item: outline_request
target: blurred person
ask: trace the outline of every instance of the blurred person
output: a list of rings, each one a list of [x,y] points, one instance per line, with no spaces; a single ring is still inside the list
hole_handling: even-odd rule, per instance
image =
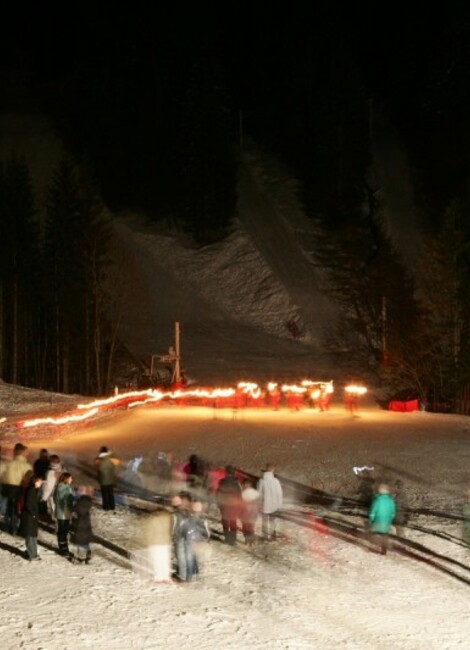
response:
[[[270,401],[271,406],[273,410],[278,411],[280,407],[281,397],[281,392],[277,384],[271,383],[268,388],[268,393]]]
[[[373,535],[380,548],[381,554],[386,555],[388,548],[390,531],[396,512],[395,502],[390,493],[389,487],[383,483],[378,486],[378,491],[374,498],[369,510],[368,518]]]
[[[184,491],[187,486],[187,475],[184,470],[187,464],[188,463],[175,461],[172,464],[172,472],[171,476],[172,488],[175,491],[179,490]]]
[[[328,411],[330,407],[331,400],[332,394],[325,385],[324,387],[320,388],[319,395],[317,402],[318,407],[321,412]]]
[[[143,456],[141,455],[135,455],[128,463],[126,469],[130,471],[130,472],[137,473],[143,461]]]
[[[173,510],[172,519],[172,540],[176,564],[176,576],[179,581],[185,582],[191,569],[188,570],[188,564],[191,565],[192,560],[190,557],[188,562],[188,547],[183,531],[186,525],[186,520],[191,516],[191,504],[192,500],[189,492],[182,491],[177,495],[173,497],[171,502]]]
[[[25,491],[24,506],[21,518],[21,532],[25,539],[26,545],[26,553],[29,561],[40,560],[37,548],[39,510],[40,490],[42,479],[33,474]]]
[[[191,454],[188,459],[188,460],[183,469],[186,476],[186,481],[189,488],[199,488],[204,484],[206,469],[204,461],[196,454]]]
[[[242,530],[247,546],[253,546],[255,541],[255,528],[260,509],[260,493],[255,489],[253,480],[249,478],[245,478],[241,495],[242,501],[241,518],[242,526]]]
[[[35,475],[40,477],[44,482],[49,468],[49,454],[47,449],[43,448],[40,451],[38,458],[34,462],[33,466],[33,470]],[[39,512],[40,516],[47,516],[47,503],[41,499],[39,505]]]
[[[3,484],[4,480],[3,476],[7,466],[6,462],[1,454],[1,445],[0,448],[0,517],[4,517],[6,512],[7,502],[7,498],[4,492],[4,488]]]
[[[152,573],[153,580],[156,582],[167,583],[171,582],[171,544],[172,538],[171,523],[171,513],[166,510],[159,510],[149,516],[144,524],[143,539]]]
[[[262,477],[258,482],[258,489],[260,496],[260,506],[262,517],[262,526],[263,538],[268,541],[276,539],[278,533],[277,528],[277,522],[278,514],[282,507],[283,503],[283,491],[280,481],[274,475],[274,464],[268,463]]]
[[[46,478],[47,471],[49,468],[49,455],[48,450],[43,448],[40,451],[38,458],[34,461],[33,468],[35,476],[40,477],[44,481]]]
[[[80,494],[74,506],[71,519],[71,528],[73,541],[76,546],[76,554],[71,558],[73,562],[84,563],[88,564],[91,559],[91,544],[93,535],[92,528],[91,518],[92,500],[91,496],[86,489],[82,489]]]
[[[328,542],[330,530],[323,516],[323,512],[315,513],[310,515],[310,530],[311,532],[308,547],[315,559],[325,561],[329,560],[329,546]]]
[[[155,474],[157,478],[157,488],[163,495],[167,496],[171,488],[172,472],[172,454],[161,451],[157,455],[155,462]]]
[[[124,490],[134,490],[139,491],[143,486],[142,476],[140,472],[140,467],[143,461],[143,456],[139,455],[128,461],[126,468],[120,479],[121,484],[123,484]]]
[[[353,415],[357,412],[358,408],[359,397],[356,393],[352,393],[345,390],[344,399],[344,403],[345,409]]]
[[[404,530],[409,520],[409,512],[408,501],[403,482],[403,481],[399,479],[395,482],[394,495],[393,493],[396,509],[396,513],[394,523],[397,535],[404,535]]]
[[[191,508],[189,516],[185,518],[182,523],[180,532],[181,536],[184,541],[184,547],[186,567],[186,581],[189,582],[196,576],[201,574],[202,568],[207,556],[207,544],[210,539],[210,531],[208,523],[203,511],[203,505],[201,501],[192,501]]]
[[[294,391],[287,391],[285,395],[286,404],[291,412],[298,412],[303,404],[304,397],[302,393],[298,393]]]
[[[470,489],[466,491],[463,507],[463,539],[466,544],[470,549]]]
[[[19,520],[21,520],[22,514],[24,509],[25,497],[26,491],[30,484],[31,480],[34,475],[33,470],[28,470],[23,477],[20,487],[20,492],[15,505],[16,514]],[[20,530],[18,534],[22,534]]]
[[[206,484],[209,513],[213,513],[217,517],[220,513],[217,504],[217,491],[221,480],[226,477],[226,472],[225,468],[210,463],[207,468]]]
[[[72,477],[70,473],[64,471],[59,478],[54,495],[55,509],[55,514],[57,522],[57,534],[59,554],[65,557],[71,557],[68,544],[68,539],[70,527],[70,522],[72,515],[74,503],[74,492],[72,486]]]
[[[376,481],[373,475],[369,470],[365,469],[364,471],[360,472],[359,477],[359,484],[357,492],[359,499],[363,502],[365,506],[369,509],[372,502],[374,498],[376,491]]]
[[[226,476],[220,480],[217,492],[217,503],[220,510],[222,527],[225,541],[228,545],[235,545],[241,508],[241,486],[235,475],[235,468],[231,465],[226,465]]]
[[[119,459],[112,455],[112,453],[106,446],[102,446],[97,457],[94,459],[94,464],[97,469],[97,476],[102,496],[102,504],[103,510],[107,510],[115,511],[115,506],[114,488],[116,481],[116,468],[120,463]]]
[[[17,534],[19,526],[20,520],[17,513],[17,501],[22,495],[22,482],[26,474],[33,471],[32,465],[27,461],[27,447],[21,443],[16,443],[13,452],[13,459],[8,462],[3,474],[2,487],[3,495],[6,499],[5,520],[7,531],[11,534]]]
[[[47,512],[53,522],[55,520],[55,507],[54,494],[59,479],[61,475],[65,470],[61,463],[59,456],[55,454],[52,454],[49,459],[49,467],[46,474],[46,479],[42,484],[41,497],[41,501],[46,504]]]

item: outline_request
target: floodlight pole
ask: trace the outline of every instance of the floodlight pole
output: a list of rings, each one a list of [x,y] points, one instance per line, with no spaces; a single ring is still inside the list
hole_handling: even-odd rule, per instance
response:
[[[387,303],[386,298],[384,295],[382,298],[382,312],[381,316],[382,324],[382,355],[384,361],[388,353],[387,352],[386,328],[387,326]]]
[[[173,382],[181,382],[180,356],[180,326],[179,322],[175,322],[175,361],[173,373]]]

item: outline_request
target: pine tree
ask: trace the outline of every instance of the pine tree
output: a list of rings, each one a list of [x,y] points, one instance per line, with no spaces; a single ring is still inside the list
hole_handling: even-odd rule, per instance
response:
[[[325,269],[329,290],[341,309],[341,315],[337,325],[330,333],[330,349],[332,353],[342,350],[346,361],[355,369],[378,371],[382,361],[399,364],[402,356],[402,343],[407,340],[411,325],[418,316],[418,309],[414,296],[413,282],[383,229],[380,219],[380,209],[374,192],[370,189],[368,203],[362,218],[333,229],[318,228],[317,255],[320,267]]]
[[[68,159],[64,159],[55,173],[50,187],[44,249],[46,264],[48,314],[47,327],[51,364],[49,368],[56,389],[66,392],[94,393],[105,390],[105,381],[109,350],[107,331],[105,279],[108,260],[107,256],[109,236],[108,221],[104,207],[87,174]]]
[[[468,340],[470,317],[470,228],[468,224],[469,207],[466,202],[455,200],[446,210],[440,230],[434,235],[428,236],[418,268],[419,288],[419,297],[423,308],[428,347],[432,362],[431,370],[433,399],[439,402],[443,402],[455,396],[463,386],[468,386],[470,379],[470,350]]]
[[[44,249],[46,264],[47,297],[49,306],[48,321],[49,356],[53,364],[50,370],[53,374],[55,389],[66,392],[72,389],[71,375],[76,373],[76,368],[72,368],[79,337],[83,329],[86,311],[84,301],[84,294],[86,282],[83,252],[84,246],[84,233],[82,229],[83,213],[83,205],[80,197],[76,171],[70,160],[63,159],[53,178],[48,194],[47,217]],[[78,389],[76,383],[73,388]]]
[[[1,372],[3,377],[14,383],[31,383],[34,378],[33,366],[35,347],[38,305],[37,298],[37,284],[39,264],[38,249],[39,242],[33,185],[26,161],[13,154],[3,166],[0,177],[0,206],[2,225],[0,274],[1,291],[0,302],[1,338],[0,342]]]

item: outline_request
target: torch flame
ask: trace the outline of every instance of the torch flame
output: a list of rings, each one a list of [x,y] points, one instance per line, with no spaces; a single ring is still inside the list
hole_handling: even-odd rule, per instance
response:
[[[363,395],[367,392],[367,388],[363,386],[355,385],[349,385],[345,387],[345,391],[348,393],[358,395]]]

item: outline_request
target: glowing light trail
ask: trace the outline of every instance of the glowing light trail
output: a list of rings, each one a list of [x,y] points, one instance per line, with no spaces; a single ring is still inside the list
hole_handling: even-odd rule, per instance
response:
[[[237,400],[241,393],[256,401],[260,404],[264,402],[265,393],[258,384],[251,382],[240,382],[236,388],[229,387],[223,388],[205,389],[197,388],[192,390],[180,389],[166,392],[158,389],[150,389],[131,391],[77,405],[77,409],[84,411],[81,415],[73,414],[57,418],[38,418],[25,421],[17,426],[25,428],[46,424],[57,426],[72,422],[78,422],[92,417],[100,411],[113,406],[117,407],[134,408],[142,405],[160,402],[165,399],[174,400],[179,404],[191,398],[206,400],[211,400],[214,406],[226,406],[239,407],[238,402],[233,404],[230,398]],[[293,398],[303,399],[304,394],[308,394],[315,399],[323,399],[322,395],[333,393],[333,381],[315,381],[304,379],[300,386],[295,384],[285,384],[280,388],[286,395],[286,400]],[[345,387],[346,394],[358,396],[365,394],[368,390],[363,386],[350,385]],[[272,398],[273,391],[278,390],[278,384],[270,381],[266,386]],[[242,404],[250,406],[255,405],[249,402]],[[226,398],[227,402],[217,402]],[[7,419],[3,418],[0,423]]]
[[[99,412],[99,408],[95,408],[85,413],[80,415],[76,415],[64,416],[60,418],[53,418],[49,417],[45,418],[39,418],[31,420],[26,421],[21,424],[22,428],[27,428],[37,426],[41,424],[45,424],[60,425],[72,422],[82,421],[95,415]]]

